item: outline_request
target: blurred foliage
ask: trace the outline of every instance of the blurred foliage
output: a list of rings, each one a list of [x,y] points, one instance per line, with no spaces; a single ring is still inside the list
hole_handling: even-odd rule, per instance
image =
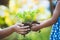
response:
[[[4,18],[0,16],[0,24],[4,24],[5,23]]]
[[[8,26],[7,25],[5,22],[5,18],[0,16],[0,28],[4,28]]]
[[[32,11],[24,11],[23,13],[19,12],[17,13],[16,17],[19,18],[19,22],[21,19],[21,22],[30,22],[37,21],[37,18],[39,10],[36,10]]]

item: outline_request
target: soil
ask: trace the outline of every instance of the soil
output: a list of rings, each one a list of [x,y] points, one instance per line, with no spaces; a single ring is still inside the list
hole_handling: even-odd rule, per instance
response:
[[[30,26],[31,29],[33,23],[34,24],[41,24],[39,22],[35,21],[31,22],[28,22],[24,23],[23,21],[24,26]]]

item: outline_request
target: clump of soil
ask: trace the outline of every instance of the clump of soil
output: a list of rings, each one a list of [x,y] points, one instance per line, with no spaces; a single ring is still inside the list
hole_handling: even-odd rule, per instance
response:
[[[36,23],[37,24],[41,24],[39,22],[35,21],[33,21],[32,24]]]
[[[31,29],[33,23],[34,24],[41,24],[39,22],[35,21],[31,22],[27,22],[23,23],[25,22],[21,23],[25,25],[23,26],[30,26]]]

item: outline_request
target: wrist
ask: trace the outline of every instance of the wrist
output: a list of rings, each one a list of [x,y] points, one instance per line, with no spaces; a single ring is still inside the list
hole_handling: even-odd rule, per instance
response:
[[[15,32],[15,26],[13,25],[11,29],[12,29],[13,32]]]
[[[41,24],[38,26],[40,30],[41,29],[45,27]]]

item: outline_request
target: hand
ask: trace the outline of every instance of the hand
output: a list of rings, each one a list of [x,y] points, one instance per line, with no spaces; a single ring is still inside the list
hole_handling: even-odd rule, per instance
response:
[[[21,24],[17,23],[19,24],[15,24],[13,28],[15,32],[16,32],[23,35],[27,34],[30,30],[29,26],[24,26],[24,24]]]
[[[39,26],[41,24],[35,24],[37,23],[33,24],[32,25],[31,30],[34,31],[38,31],[40,29]]]

